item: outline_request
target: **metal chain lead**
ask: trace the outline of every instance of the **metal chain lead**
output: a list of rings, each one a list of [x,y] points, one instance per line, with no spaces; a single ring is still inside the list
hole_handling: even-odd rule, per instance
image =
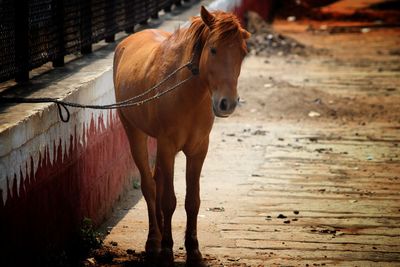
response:
[[[167,81],[179,71],[186,67],[188,67],[192,65],[192,61],[191,61],[183,65],[172,72],[163,79],[158,83],[152,87],[148,89],[142,93],[131,98],[127,99],[123,101],[118,102],[114,104],[104,105],[105,106],[109,107],[118,106],[122,104],[128,103],[145,95],[156,89],[161,86],[161,85]]]

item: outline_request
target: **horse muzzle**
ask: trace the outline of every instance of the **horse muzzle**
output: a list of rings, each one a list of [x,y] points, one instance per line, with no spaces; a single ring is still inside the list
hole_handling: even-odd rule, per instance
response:
[[[233,113],[238,103],[238,99],[231,99],[222,97],[220,98],[213,98],[213,111],[216,117],[227,117]]]

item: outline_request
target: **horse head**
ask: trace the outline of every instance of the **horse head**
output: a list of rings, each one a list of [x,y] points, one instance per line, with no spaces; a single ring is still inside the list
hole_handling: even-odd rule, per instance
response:
[[[212,106],[214,114],[219,117],[228,117],[235,109],[239,100],[237,89],[237,83],[240,72],[242,62],[247,52],[245,40],[250,37],[250,33],[241,27],[239,20],[232,14],[218,11],[210,13],[203,6],[201,9],[201,19],[205,26],[203,37],[203,46],[199,63],[200,73],[200,78],[207,84],[212,96]]]

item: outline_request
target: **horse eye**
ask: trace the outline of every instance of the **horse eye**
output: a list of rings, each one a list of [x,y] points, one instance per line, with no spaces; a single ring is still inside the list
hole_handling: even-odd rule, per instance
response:
[[[217,52],[216,48],[212,47],[213,48],[210,48],[211,53],[212,53],[214,56]]]

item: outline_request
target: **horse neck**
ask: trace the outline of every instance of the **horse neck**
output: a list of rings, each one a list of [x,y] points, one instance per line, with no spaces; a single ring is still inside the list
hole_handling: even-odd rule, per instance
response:
[[[182,34],[177,45],[177,51],[182,51],[176,58],[176,66],[181,66],[187,63],[193,59],[193,53],[195,53],[195,63],[199,69],[200,58],[196,58],[198,56],[200,56],[203,45],[199,46],[199,51],[195,51],[196,44],[193,44],[190,40],[193,38],[187,38],[187,29],[182,29],[180,34]],[[209,91],[206,82],[202,80],[201,75],[197,74],[189,81],[187,87],[188,90],[182,90],[189,95],[187,100],[193,105],[200,101],[205,97],[206,97]],[[186,67],[185,71],[180,72],[177,76],[178,80],[180,81],[187,78],[189,70]]]

